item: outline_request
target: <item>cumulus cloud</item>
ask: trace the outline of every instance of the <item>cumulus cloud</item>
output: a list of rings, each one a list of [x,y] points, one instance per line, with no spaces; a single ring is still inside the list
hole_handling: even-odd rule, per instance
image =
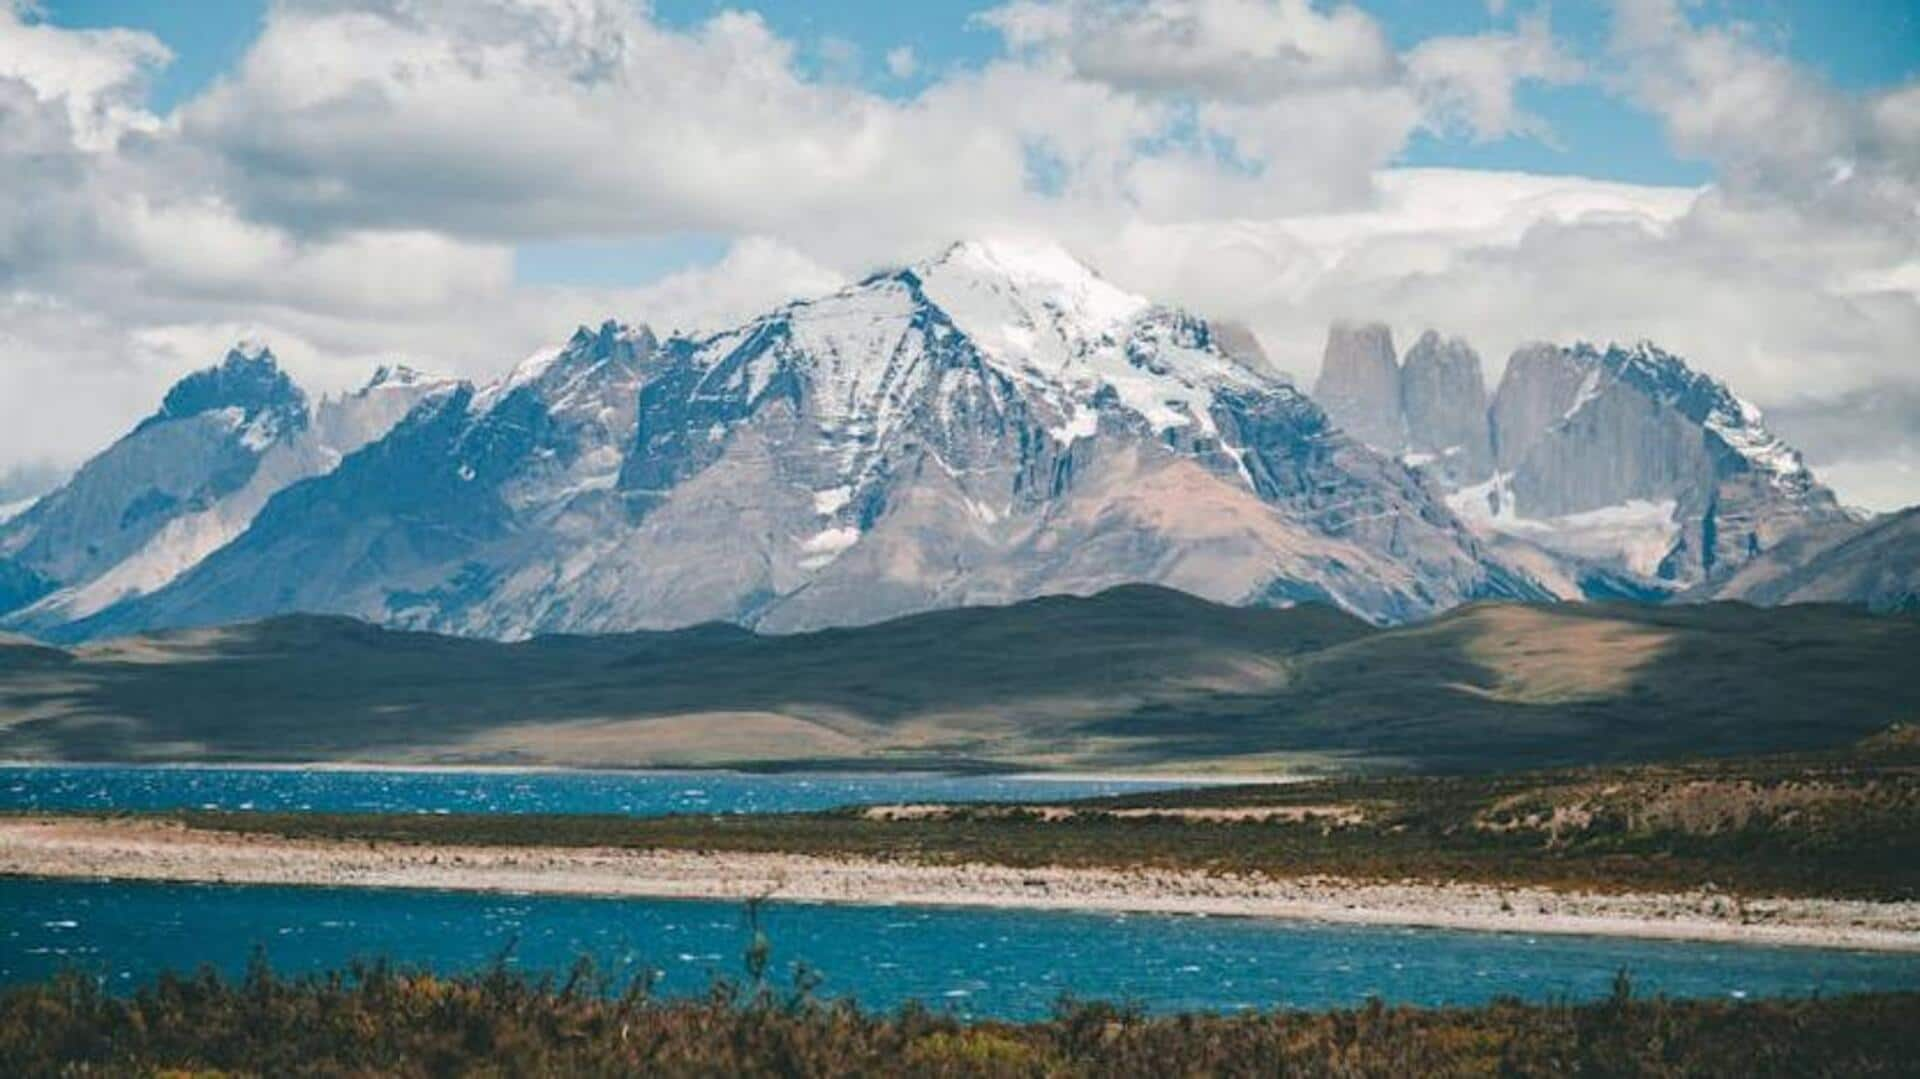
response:
[[[1428,100],[1438,125],[1461,125],[1482,142],[1519,134],[1552,138],[1547,122],[1517,107],[1514,88],[1524,80],[1563,85],[1583,77],[1584,66],[1564,50],[1553,36],[1545,15],[1523,17],[1516,32],[1493,32],[1469,36],[1435,38],[1414,48],[1408,56],[1409,72]]]
[[[20,83],[40,101],[56,104],[64,110],[77,143],[90,150],[110,148],[127,130],[154,130],[159,121],[143,108],[141,98],[146,78],[173,58],[169,49],[149,33],[120,29],[70,31],[53,28],[31,20],[32,6],[27,0],[0,0],[0,79]]]
[[[1303,90],[1384,85],[1391,82],[1398,61],[1377,21],[1354,7],[1319,10],[1306,0],[1162,0],[1117,4],[1077,0],[1020,0],[981,15],[1016,48],[1058,50],[1081,77],[1137,92],[1250,103],[1278,100]]]

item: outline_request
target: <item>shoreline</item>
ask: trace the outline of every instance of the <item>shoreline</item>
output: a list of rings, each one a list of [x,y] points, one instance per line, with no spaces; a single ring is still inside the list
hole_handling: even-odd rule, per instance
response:
[[[301,839],[195,830],[177,822],[76,817],[19,817],[0,820],[0,875],[33,878],[410,889],[667,899],[747,899],[864,905],[991,908],[1239,917],[1310,923],[1415,927],[1461,931],[1626,937],[1679,941],[1920,953],[1920,903],[1824,899],[1738,899],[1715,893],[1574,893],[1531,887],[1346,880],[1326,877],[1268,878],[1153,869],[1021,868],[987,864],[954,865],[798,855],[503,846],[424,845]]]

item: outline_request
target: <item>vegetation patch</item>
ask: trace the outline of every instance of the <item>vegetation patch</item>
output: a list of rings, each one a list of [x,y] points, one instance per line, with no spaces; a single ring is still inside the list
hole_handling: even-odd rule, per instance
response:
[[[1588,891],[1724,891],[1738,895],[1920,899],[1920,759],[1899,745],[1838,754],[1488,776],[1370,777],[1275,785],[1198,788],[1096,799],[1063,805],[975,805],[863,807],[821,813],[666,817],[475,815],[365,815],[186,812],[169,815],[197,828],[298,838],[452,845],[509,845],[805,854],[952,864],[1162,869],[1290,877],[1454,881]]]
[[[1128,1076],[1439,1076],[1906,1075],[1920,1056],[1920,994],[1751,1002],[1635,1000],[1623,975],[1610,999],[1590,1004],[1498,1002],[1479,1008],[1426,1009],[1369,1004],[1335,1011],[1155,1016],[1109,1005],[1062,1002],[1048,1020],[1029,1023],[969,1022],[914,1006],[885,1015],[811,998],[804,976],[791,990],[720,982],[701,999],[656,1000],[646,979],[613,987],[583,965],[563,980],[526,978],[499,968],[481,975],[449,978],[373,964],[326,976],[285,980],[260,964],[234,982],[213,973],[163,977],[126,998],[105,994],[91,978],[73,975],[0,993],[0,1058],[10,1075],[439,1075]]]

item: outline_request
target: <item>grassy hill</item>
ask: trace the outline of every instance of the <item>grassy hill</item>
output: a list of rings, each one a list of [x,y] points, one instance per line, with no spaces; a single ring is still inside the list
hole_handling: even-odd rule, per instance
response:
[[[999,608],[955,609],[859,628],[769,637],[726,626],[598,637],[553,637],[511,644],[385,630],[341,618],[307,617],[131,638],[66,650],[0,639],[0,757],[98,760],[341,760],[599,765],[1159,767],[1240,770],[1359,764],[1484,768],[1810,749],[1846,743],[1920,712],[1920,682],[1909,669],[1920,652],[1920,620],[1837,607],[1468,606],[1422,625],[1380,630],[1324,606],[1279,610],[1222,607],[1167,589],[1132,585],[1087,598],[1055,597]]]

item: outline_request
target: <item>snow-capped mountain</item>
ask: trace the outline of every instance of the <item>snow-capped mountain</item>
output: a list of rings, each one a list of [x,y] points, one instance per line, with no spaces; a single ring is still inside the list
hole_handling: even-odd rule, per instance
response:
[[[0,526],[0,610],[9,625],[31,631],[60,626],[161,587],[237,536],[272,495],[295,481],[330,471],[343,457],[384,434],[435,384],[406,369],[382,369],[365,389],[312,406],[263,346],[243,345],[230,351],[220,364],[188,376],[169,390],[159,409],[113,446],[84,465],[65,485],[34,502],[32,507]]]
[[[1656,346],[1530,345],[1515,352],[1489,406],[1477,356],[1463,341],[1443,342],[1430,330],[1396,370],[1385,326],[1335,327],[1320,382],[1338,390],[1358,383],[1376,388],[1369,394],[1337,393],[1334,398],[1358,429],[1373,432],[1377,447],[1425,468],[1447,494],[1452,509],[1482,530],[1574,560],[1577,566],[1629,575],[1601,582],[1600,594],[1614,594],[1634,582],[1670,592],[1725,575],[1801,528],[1848,519],[1831,492],[1815,480],[1798,453],[1767,429],[1759,411],[1713,379]],[[1506,545],[1496,545],[1546,583],[1569,569],[1552,570]]]
[[[70,636],[236,620],[293,610],[345,613],[389,624],[509,638],[554,631],[605,631],[728,620],[775,630],[867,622],[919,610],[1153,581],[1232,603],[1326,600],[1380,622],[1417,617],[1478,596],[1546,597],[1545,591],[1492,556],[1414,471],[1334,430],[1318,406],[1286,382],[1223,350],[1206,322],[1120,290],[1051,243],[973,242],[818,299],[795,302],[713,337],[667,339],[611,323],[528,360],[498,384],[437,392],[337,468],[279,492],[240,535],[164,588],[100,612],[60,632]]]

